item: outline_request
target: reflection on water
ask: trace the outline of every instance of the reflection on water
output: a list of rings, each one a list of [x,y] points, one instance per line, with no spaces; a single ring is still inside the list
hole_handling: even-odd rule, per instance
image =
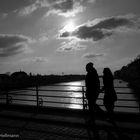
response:
[[[67,90],[77,91],[81,91],[81,86],[84,86],[84,81],[76,81],[74,82],[70,82],[57,84],[60,85],[66,85],[62,88],[65,88]],[[73,94],[73,96],[74,96],[74,95]]]
[[[57,84],[60,85],[65,85],[78,86],[84,86],[84,81],[76,81],[72,82],[68,82]]]
[[[61,107],[70,108],[81,109],[83,108],[82,103],[82,87],[80,86],[85,86],[84,81],[77,81],[75,82],[67,82],[59,84],[52,86],[45,86],[39,87],[39,89],[48,90],[59,90],[58,92],[54,91],[39,91],[40,98],[44,99],[43,100],[43,106]],[[128,87],[126,82],[118,81],[120,80],[115,80],[114,83],[115,87],[126,87],[124,88],[116,88],[116,92],[121,93],[129,93],[127,94],[118,94],[118,99],[120,100],[116,102],[116,106],[138,106],[138,103],[135,101],[129,101],[129,99],[134,100],[136,100],[136,98],[132,93],[131,95],[132,90]],[[10,95],[14,100],[13,99],[13,103],[19,104],[23,104],[36,105],[36,91],[27,91],[24,90],[20,91],[16,91],[16,95]],[[137,108],[115,107],[115,111],[132,112],[139,112],[139,108]],[[97,100],[97,104],[101,105],[103,105],[103,103],[103,101],[101,99],[103,98],[103,94],[102,92],[99,96],[99,99]],[[34,96],[26,96],[23,94],[30,94]],[[128,99],[128,101],[122,101],[122,99]],[[100,79],[101,83],[101,87],[102,85],[102,79]],[[43,95],[47,95],[47,97],[42,97]],[[20,101],[16,100],[18,99],[23,99]],[[105,109],[104,106],[101,107],[103,108],[101,109]],[[3,99],[1,102],[5,102]],[[22,94],[24,95],[19,95],[19,93]],[[29,100],[30,101],[25,101],[25,100]],[[63,92],[61,91],[65,91],[66,92]],[[4,94],[3,97],[5,96]],[[50,97],[53,96],[55,97]],[[35,101],[32,101],[33,100]]]

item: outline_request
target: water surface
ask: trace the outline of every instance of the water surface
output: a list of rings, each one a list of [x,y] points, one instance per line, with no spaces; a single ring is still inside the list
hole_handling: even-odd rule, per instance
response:
[[[39,87],[39,90],[43,90],[44,91],[39,91],[39,98],[40,104],[47,107],[47,106],[56,107],[61,107],[68,108],[81,109],[83,108],[82,103],[82,86],[85,86],[85,82],[83,81],[76,81],[74,82],[69,82],[61,83],[56,85],[50,86],[45,86]],[[118,100],[115,105],[118,106],[129,106],[127,107],[115,107],[115,111],[126,112],[133,112],[138,113],[139,111],[139,104],[134,100],[137,100],[135,94],[134,96],[133,90],[127,85],[129,84],[125,82],[120,80],[114,80],[115,89],[117,93],[118,99]],[[17,94],[13,96],[11,91],[12,103],[16,104],[20,104],[37,105],[36,100],[36,93],[35,88],[31,88],[35,90],[34,91],[26,90],[15,91],[13,92]],[[104,108],[102,99],[104,94],[100,92],[99,99],[97,100],[97,104],[101,105],[101,108],[105,110],[105,108]],[[100,81],[102,87],[103,85],[102,79],[101,78]],[[25,94],[29,94],[33,96],[25,96]],[[19,99],[22,99],[22,101],[17,100]],[[133,108],[128,108],[130,107],[135,107]],[[43,96],[47,96],[48,97],[43,97]],[[30,101],[25,101],[25,100],[29,100]],[[124,100],[128,100],[129,101],[124,101]],[[3,103],[4,101],[3,99],[3,101],[1,100]],[[55,91],[50,91],[53,90]],[[23,95],[18,95],[21,94]],[[50,97],[53,96],[55,97]]]

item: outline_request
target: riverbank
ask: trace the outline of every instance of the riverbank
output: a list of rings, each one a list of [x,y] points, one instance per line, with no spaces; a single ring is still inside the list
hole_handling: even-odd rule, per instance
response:
[[[132,88],[140,91],[140,80],[134,80],[132,81],[128,81],[130,87],[132,87]]]
[[[140,90],[140,55],[138,55],[135,59],[128,64],[122,67],[121,69],[114,72],[115,77],[123,80],[128,82],[129,84],[132,88]]]
[[[17,76],[13,78],[12,76],[6,76],[6,78],[1,80],[0,83],[0,92],[4,91],[11,90],[26,88],[38,86],[45,86],[59,83],[68,82],[78,81],[83,80],[85,79],[85,75],[29,75],[28,77],[28,75],[23,77],[21,76]]]
[[[128,79],[130,80],[127,79],[127,80],[123,78],[119,78],[117,79],[122,80],[128,83],[128,88],[129,86],[132,90],[133,95],[137,98],[137,102],[139,105],[139,109],[140,107],[140,80],[132,80]]]

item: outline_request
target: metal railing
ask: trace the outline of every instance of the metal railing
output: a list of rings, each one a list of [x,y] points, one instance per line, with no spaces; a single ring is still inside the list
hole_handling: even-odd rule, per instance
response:
[[[44,89],[37,86],[33,88],[28,88],[20,90],[8,91],[5,92],[0,98],[3,102],[3,103],[7,105],[14,104],[14,102],[19,102],[16,104],[21,104],[21,102],[26,102],[27,105],[32,104],[33,104],[38,107],[46,106],[46,107],[48,106],[43,104],[47,103],[45,104],[57,104],[66,106],[67,105],[76,105],[81,106],[83,110],[86,110],[87,108],[87,101],[85,95],[85,86],[69,85],[49,85],[50,89]],[[125,102],[130,102],[134,101],[139,102],[138,99],[134,99],[118,98],[117,102],[124,102],[124,104],[122,105],[116,104],[115,107],[121,108],[134,109],[138,109],[140,113],[139,106],[138,104],[137,106],[133,105],[125,104]],[[64,86],[71,87],[77,87],[81,90],[63,90],[60,88],[59,90],[59,87],[66,87]],[[81,100],[78,102],[71,102],[73,101],[67,102],[66,99],[72,99]],[[139,94],[137,93],[129,93],[117,92],[118,97],[120,93],[122,95],[129,94]],[[71,93],[75,94],[77,93],[81,96],[69,96],[66,94]],[[98,101],[102,101],[103,100],[103,96],[98,98]],[[52,94],[55,93],[65,93],[60,96],[61,95]],[[127,87],[115,87],[118,88],[129,88]],[[58,87],[58,89],[53,89],[53,87]],[[45,94],[42,94],[42,92],[45,92]],[[103,106],[103,104],[98,105],[101,106]],[[50,92],[51,92],[51,94],[47,94]],[[54,100],[49,100],[49,99],[53,99]],[[15,97],[18,96],[18,98]],[[101,94],[103,94],[102,92]],[[27,98],[24,98],[25,97]]]

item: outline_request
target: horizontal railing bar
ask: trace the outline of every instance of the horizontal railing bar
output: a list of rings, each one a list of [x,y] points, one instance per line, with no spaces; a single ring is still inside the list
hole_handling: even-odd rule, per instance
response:
[[[76,91],[74,90],[59,90],[55,89],[57,90],[44,89],[38,89],[38,91],[46,91],[59,92],[83,92],[79,90]],[[29,90],[30,91],[36,91],[36,89],[29,89]],[[27,90],[25,91],[28,91],[28,88]],[[12,91],[12,93],[13,93],[13,92]]]
[[[62,98],[60,97],[65,98],[77,98],[81,99],[83,97],[73,97],[61,96],[49,95],[45,95],[42,94],[38,96],[47,97],[55,97]],[[11,93],[8,95],[13,95],[20,96],[18,95],[25,96],[37,96],[34,94],[24,94],[20,93],[22,94]],[[122,98],[118,99],[119,100],[120,100],[124,101],[122,100],[127,101],[140,101],[135,99],[134,100],[132,99],[120,99]],[[120,93],[117,92],[117,94],[130,94],[132,93],[124,93],[120,92]],[[104,99],[102,98],[97,98],[100,99]]]
[[[50,101],[44,101],[42,102],[51,103],[55,103],[66,104],[70,104],[83,105],[83,104],[78,103],[74,103],[62,102]],[[116,105],[115,107],[119,107],[130,108],[140,108],[137,106],[123,106],[125,105],[121,106]],[[102,104],[97,104],[100,106],[105,106]]]
[[[61,96],[47,95],[39,95],[39,97],[49,97],[62,98],[69,98],[82,99],[82,97],[75,97],[65,96]],[[20,96],[18,95],[23,96],[35,96],[37,95],[25,94],[11,94],[9,95],[13,95]]]
[[[74,104],[81,105],[83,104],[77,103],[66,102],[62,102],[52,101],[42,101],[45,102],[54,103],[67,104]],[[36,100],[31,100],[19,99],[12,99],[14,102],[14,100],[21,101],[29,101],[36,102]]]
[[[82,97],[76,97],[66,96],[62,96],[48,95],[41,95],[43,94],[39,95],[39,97],[50,97],[55,98],[53,97],[58,98],[69,98],[82,99]],[[116,101],[140,101],[137,99],[127,99],[121,98]],[[25,96],[33,96],[33,97],[37,95],[25,94],[9,94],[11,95],[15,95],[20,96],[18,95]],[[103,98],[98,98],[98,100],[103,100]],[[5,98],[0,98],[1,99],[7,99]]]
[[[116,91],[117,94],[125,94],[123,95],[130,94],[135,95],[139,95],[140,93],[134,92],[122,92]],[[100,92],[99,94],[104,94],[104,92]],[[85,92],[86,92],[86,91],[85,90]]]
[[[83,85],[48,85],[45,87],[50,86],[65,86],[78,87],[84,87],[85,88],[87,86]],[[125,87],[118,86],[114,86],[114,88],[119,88],[126,89],[127,88],[127,89],[131,87]],[[102,85],[99,87],[104,87]]]
[[[121,105],[115,105],[115,107],[123,108],[121,107],[128,108],[139,108],[139,106],[133,106]],[[105,106],[102,104],[98,104],[98,106]]]
[[[81,103],[77,103],[67,102],[63,102],[51,101],[44,101],[42,102],[50,103],[54,103],[67,104],[71,104],[84,105]],[[33,101],[33,102],[37,100],[30,100],[18,99],[12,99],[14,100],[27,101]]]
[[[82,99],[82,97],[73,97],[67,96],[69,97],[65,96],[57,96],[45,95],[39,95],[39,97],[50,97],[63,98],[73,98],[78,99]]]
[[[36,100],[31,100],[19,99],[13,99],[11,100],[15,100],[19,101],[17,100],[22,101],[29,101],[36,102]]]
[[[137,95],[138,94],[139,96],[140,93],[132,92],[126,92],[128,93],[124,92],[120,92],[116,91],[117,94],[126,94],[124,95],[129,94]]]
[[[39,95],[39,97],[50,97],[63,98],[71,98],[78,99],[82,99],[82,97],[73,97],[59,96],[47,96],[49,95],[43,96]],[[127,99],[119,99],[116,101],[129,101],[127,102],[132,101],[138,101],[140,100]],[[103,98],[99,98],[96,100],[103,100]],[[0,98],[0,100],[3,99],[7,99],[5,98]]]
[[[126,89],[129,89],[131,87],[124,87],[118,86],[114,86],[114,88]],[[103,86],[102,85],[102,87],[103,87]]]
[[[134,106],[122,105],[115,105],[115,107],[121,107],[134,108],[140,108],[138,106]],[[78,103],[74,103],[68,102],[64,102],[50,101],[42,101],[45,102],[57,103],[61,103],[72,104],[80,104]],[[14,100],[18,100],[31,101],[37,101],[35,100],[31,100],[17,99],[11,99]],[[103,104],[99,104],[97,105],[102,105],[105,106]],[[81,103],[81,105],[82,105],[82,104]]]
[[[80,91],[76,90],[78,91],[72,90],[46,90],[40,89],[42,90],[39,89],[38,91],[46,91],[59,92],[77,92],[82,93],[84,91],[82,91],[78,90]],[[130,92],[131,93],[127,92],[128,93],[124,92],[118,92],[116,91],[117,94],[136,94],[134,95],[138,94],[139,96],[140,93]],[[102,94],[104,94],[104,92],[99,92]],[[85,90],[84,93],[86,92]]]
[[[19,89],[15,90],[9,91],[9,93],[18,93],[28,91],[36,91],[36,88],[32,89],[26,88],[28,89],[24,88],[26,89],[21,89],[17,90]]]
[[[83,91],[77,90],[78,91],[72,90],[48,90],[40,89],[37,91],[47,91],[60,92],[80,92],[81,93]]]
[[[76,97],[66,96],[62,96],[48,95],[43,95],[41,94],[38,96],[43,97],[49,97],[62,98],[71,98],[82,99],[82,97]],[[128,99],[120,98],[116,101],[140,101],[137,99]],[[9,95],[13,95],[20,96],[18,95],[25,96],[23,95],[28,96],[35,96],[37,95],[29,94],[16,94],[13,93]],[[103,100],[103,98],[98,98],[98,100]],[[5,98],[0,98],[1,99],[7,99]]]
[[[48,85],[45,87],[50,86],[65,86],[78,87],[84,87],[85,88],[87,86],[83,85]],[[118,87],[114,86],[114,88],[120,88],[125,89],[123,88],[127,89],[131,87],[127,87],[117,86]],[[103,85],[99,86],[102,87],[103,87]]]
[[[86,88],[86,86],[84,85],[46,85],[46,87],[55,87],[53,86],[57,87],[64,86],[62,87],[66,86],[77,87],[81,87],[79,88],[83,87]],[[36,87],[32,87],[34,88],[28,88],[18,89],[21,90],[35,90]],[[121,87],[117,86],[117,87],[116,86],[114,88],[122,88],[122,89],[126,88],[124,89],[128,88],[127,89],[131,87],[122,87],[120,86]],[[39,88],[44,86],[38,86]],[[99,87],[104,87],[102,85]],[[15,91],[17,90],[13,90],[11,91]]]
[[[116,101],[134,101],[138,102],[140,100],[136,99],[119,99]]]
[[[14,90],[10,91],[9,89],[9,93],[20,93],[30,91],[27,89],[23,89],[25,90]],[[35,91],[34,89],[33,91]]]
[[[27,101],[35,101],[36,103],[36,100],[31,100],[19,99],[10,99],[13,100],[17,100],[22,101],[20,100]],[[1,99],[7,100],[6,99],[6,98],[0,98]]]
[[[57,87],[62,86],[66,86],[79,87],[87,87],[84,85],[62,85],[55,84],[51,85],[46,85],[46,87],[55,86],[59,86]],[[114,88],[128,88],[130,87],[126,87],[118,86],[116,87],[115,85]],[[103,87],[103,85],[102,85],[99,87]],[[41,87],[42,87],[42,86],[41,85]]]
[[[15,93],[11,93],[8,95],[13,95],[20,96],[18,95],[25,96],[37,96],[34,94],[21,94],[23,93],[19,94]]]
[[[127,106],[123,105],[119,106],[120,105],[115,105],[115,107],[118,107],[123,108],[121,107],[128,108],[139,108],[139,106],[129,106],[125,105]]]
[[[48,101],[42,101],[48,103],[52,103],[65,104],[73,104],[78,105],[82,105],[84,104],[78,103],[64,102]],[[139,106],[134,106],[120,105],[115,105],[115,107],[123,108],[121,107],[126,108],[139,108]],[[27,101],[28,102],[29,101],[36,102],[36,100],[32,100],[18,99],[12,99],[14,102],[14,100],[21,101]],[[105,106],[102,104],[97,104],[100,106]],[[5,97],[5,99],[6,99],[6,98]]]
[[[45,91],[58,92],[77,92],[82,93],[84,91],[76,90],[78,91],[72,90],[50,90],[40,89],[37,91]],[[132,92],[126,92],[128,93],[124,92],[120,92],[116,91],[117,94],[124,94],[124,95],[128,94],[132,94],[137,95],[138,94],[139,96],[140,93]],[[14,93],[12,92],[13,93],[10,92],[9,94],[13,94],[13,95],[17,93],[19,93],[19,92]],[[104,92],[100,92],[100,94],[104,94]],[[37,90],[33,90],[31,91],[35,91]],[[31,94],[27,94],[25,95],[29,95]],[[84,93],[86,92],[85,90]],[[21,94],[17,94],[19,95]]]
[[[44,101],[42,102],[48,103],[52,103],[65,104],[71,104],[80,105],[84,105],[81,103],[75,103],[67,102],[63,102],[51,101]]]
[[[71,98],[82,99],[82,97],[74,97],[66,96],[62,96],[48,95],[39,95],[39,97],[50,97],[63,98]],[[13,95],[20,96],[18,95],[25,96],[37,96],[35,95],[31,94],[33,95],[29,94],[15,94],[13,93],[8,95]]]
[[[140,101],[137,99],[119,99],[116,101]],[[99,98],[96,100],[103,100],[103,98]]]
[[[85,85],[63,85],[55,84],[57,85],[54,84],[52,85],[46,85],[46,87],[59,86],[57,87],[64,86],[62,87],[66,86],[79,87],[85,87]],[[44,86],[39,86],[42,87]]]
[[[139,108],[139,106],[126,106],[120,105],[122,106],[116,105],[115,106],[115,107],[120,108]],[[98,106],[105,106],[102,104],[98,104]]]
[[[79,87],[87,87],[84,85],[46,85],[49,86],[66,86]],[[131,87],[126,87],[118,86],[114,86],[114,88],[122,88],[122,89],[126,88],[130,88]],[[102,87],[103,87],[103,85],[99,86]]]
[[[47,95],[39,95],[39,97],[50,97],[55,98],[53,97],[58,98],[69,98],[82,99],[82,97],[75,97],[65,96],[61,96]],[[31,96],[35,97],[37,95],[25,94],[11,94],[9,95],[13,95],[20,96],[18,95],[23,96],[30,96],[33,97]],[[121,99],[121,98],[116,101],[140,101],[137,99]],[[98,98],[98,100],[103,100],[103,98]],[[1,99],[7,99],[5,98],[0,98]]]

